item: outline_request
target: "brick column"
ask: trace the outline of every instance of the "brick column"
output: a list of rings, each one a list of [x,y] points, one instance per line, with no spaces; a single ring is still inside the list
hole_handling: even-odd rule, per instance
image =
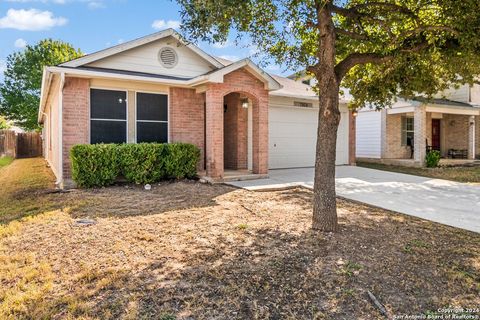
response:
[[[224,143],[223,102],[223,97],[218,90],[210,89],[206,93],[206,142],[206,166],[207,176],[213,179],[219,180],[223,179],[224,171]]]
[[[475,116],[471,116],[469,117],[468,126],[468,159],[474,160],[476,152],[475,147],[475,127],[476,125],[475,120]]]
[[[388,138],[387,131],[387,110],[384,109],[380,111],[381,113],[381,159],[383,159],[387,158],[387,142]]]
[[[268,174],[268,96],[260,97],[258,102],[253,102],[252,123],[252,127],[253,160],[253,173],[258,174]]]
[[[349,161],[349,165],[356,165],[356,117],[354,116],[352,111],[349,111]]]
[[[426,115],[426,105],[421,105],[416,107],[415,106],[414,117],[414,159],[417,164],[424,166],[425,162],[426,150],[426,126],[427,128],[426,120],[427,116]]]

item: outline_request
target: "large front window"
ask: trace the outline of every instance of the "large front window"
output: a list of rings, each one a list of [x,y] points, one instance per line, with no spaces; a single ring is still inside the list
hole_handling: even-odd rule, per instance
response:
[[[163,94],[141,93],[137,93],[136,98],[136,139],[137,143],[144,142],[151,142],[164,143],[168,142],[168,96]]]
[[[414,118],[412,117],[403,116],[402,119],[402,146],[412,146],[413,148],[414,136]]]
[[[120,91],[97,89],[90,89],[90,141],[92,144],[101,143],[125,143],[127,139],[127,95],[125,91]]]

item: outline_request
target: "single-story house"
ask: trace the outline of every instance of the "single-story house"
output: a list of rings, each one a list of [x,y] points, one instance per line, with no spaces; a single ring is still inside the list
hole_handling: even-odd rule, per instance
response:
[[[426,153],[431,150],[436,150],[440,152],[442,158],[453,159],[446,162],[455,163],[457,158],[459,162],[472,161],[480,157],[480,99],[480,88],[477,84],[473,86],[463,85],[457,88],[452,88],[440,93],[431,99],[419,97],[410,100],[400,99],[389,108],[379,111],[366,108],[359,110],[356,122],[356,153],[358,161],[369,161],[412,166],[424,166]]]
[[[44,69],[38,120],[43,126],[44,154],[54,173],[60,186],[72,185],[69,155],[71,147],[77,144],[104,143],[183,142],[195,144],[201,151],[200,171],[213,180],[222,181],[226,173],[235,170],[261,175],[268,174],[269,169],[314,166],[318,109],[318,98],[308,85],[286,78],[269,74],[248,59],[233,62],[211,56],[193,44],[185,42],[175,30],[169,29]],[[342,114],[337,143],[337,165],[343,165],[355,162],[355,135],[353,117],[344,100],[341,105]]]

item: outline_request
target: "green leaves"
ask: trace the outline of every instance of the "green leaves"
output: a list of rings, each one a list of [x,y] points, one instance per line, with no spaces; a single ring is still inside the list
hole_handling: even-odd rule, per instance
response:
[[[338,79],[343,87],[349,88],[354,98],[353,106],[370,104],[377,108],[385,108],[396,96],[408,97],[419,95],[430,96],[439,91],[458,83],[473,83],[480,72],[480,2],[476,0],[459,1],[455,0],[386,0],[380,1],[358,0],[341,1],[313,0],[246,0],[178,0],[181,6],[183,29],[189,39],[199,39],[212,42],[223,41],[233,32],[258,48],[260,52],[293,70],[317,70],[315,76],[320,79],[324,71],[318,69],[321,53],[325,48],[319,28],[319,10],[328,10],[333,20],[336,38],[335,42],[336,62],[335,66]]]
[[[196,146],[184,143],[161,144],[155,143],[142,143],[138,144],[126,144],[116,145],[112,144],[78,145],[74,146],[71,151],[72,171],[72,177],[79,187],[98,187],[112,185],[121,174],[129,182],[139,184],[153,183],[167,179],[177,179],[192,178],[196,176],[197,164],[200,158],[200,151]]]
[[[41,85],[43,70],[44,66],[54,66],[66,61],[74,59],[83,55],[81,51],[73,48],[70,44],[50,39],[45,39],[35,45],[27,46],[25,50],[11,54],[7,58],[7,68],[4,74],[5,78],[3,84],[0,84],[0,114],[6,116],[9,120],[13,120],[15,124],[29,130],[39,129],[37,119]]]

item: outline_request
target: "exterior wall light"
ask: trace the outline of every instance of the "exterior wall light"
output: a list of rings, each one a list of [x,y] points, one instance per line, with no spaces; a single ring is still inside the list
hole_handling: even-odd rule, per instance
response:
[[[246,98],[244,99],[242,99],[241,102],[242,108],[247,109],[248,109],[248,99]]]
[[[352,115],[353,117],[357,117],[358,116],[358,112],[356,109],[352,111]]]

